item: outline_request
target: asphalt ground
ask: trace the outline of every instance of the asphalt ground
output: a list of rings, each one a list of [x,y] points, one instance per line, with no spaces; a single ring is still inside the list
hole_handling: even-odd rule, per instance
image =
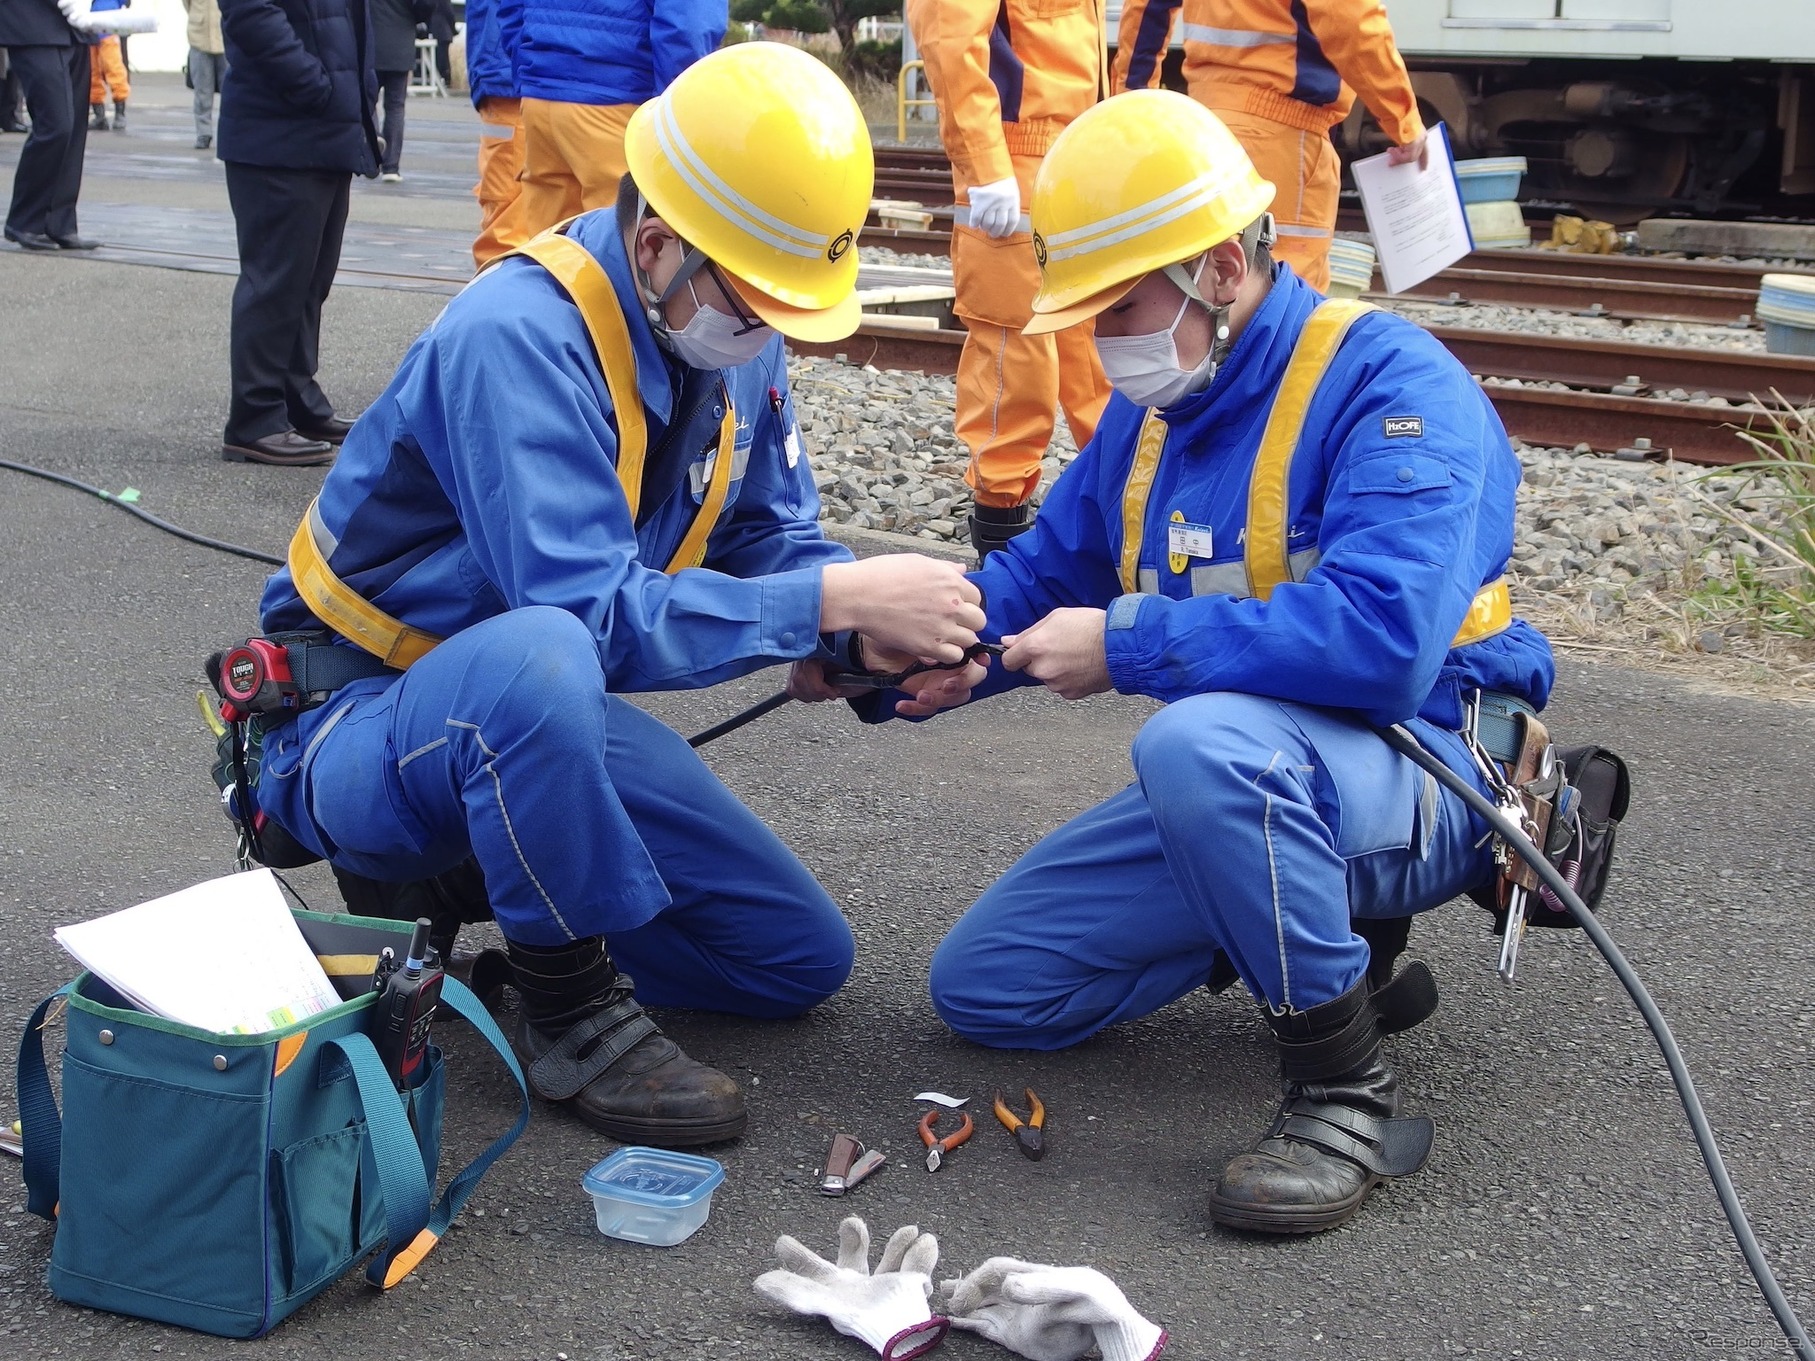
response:
[[[682,1044],[744,1082],[753,1116],[747,1138],[716,1151],[728,1173],[703,1230],[668,1251],[602,1240],[578,1181],[610,1143],[546,1105],[415,1278],[383,1297],[352,1276],[259,1343],[239,1344],[57,1304],[42,1283],[52,1230],[24,1213],[22,1189],[0,1194],[0,1337],[35,1356],[685,1358],[857,1358],[858,1343],[777,1313],[749,1290],[783,1231],[826,1249],[842,1214],[864,1214],[878,1238],[907,1221],[939,1234],[945,1275],[997,1254],[1101,1267],[1174,1336],[1169,1357],[1727,1358],[1786,1354],[1730,1239],[1652,1043],[1618,986],[1578,932],[1535,934],[1514,987],[1497,981],[1483,914],[1464,902],[1430,913],[1413,934],[1445,994],[1435,1019],[1391,1044],[1413,1109],[1437,1118],[1437,1149],[1424,1173],[1384,1189],[1350,1226],[1306,1241],[1251,1240],[1212,1229],[1204,1205],[1218,1167],[1266,1124],[1276,1095],[1272,1051],[1253,1005],[1202,993],[1059,1055],[985,1051],[950,1037],[925,1000],[925,965],[944,929],[1026,846],[1130,778],[1126,748],[1151,706],[1111,696],[1074,706],[1023,692],[917,727],[862,728],[837,708],[790,707],[709,749],[711,764],[802,856],[844,906],[860,943],[856,971],[840,995],[798,1022],[766,1025],[686,1013],[661,1018]],[[213,750],[194,708],[202,655],[251,627],[263,568],[163,536],[95,499],[0,469],[0,1017],[14,1029],[72,971],[51,930],[227,871],[232,847],[206,771]],[[1815,1060],[1810,1053],[1815,741],[1808,708],[1722,695],[1692,682],[1578,659],[1562,659],[1552,729],[1615,747],[1632,763],[1637,791],[1604,917],[1676,1028],[1761,1239],[1791,1296],[1815,1319]],[[0,251],[0,454],[113,489],[137,488],[149,510],[212,535],[280,552],[321,472],[224,465],[217,456],[226,389],[226,276]],[[216,165],[189,151],[181,85],[141,79],[130,134],[101,134],[85,202],[99,214],[225,213]],[[322,381],[345,412],[368,403],[442,300],[429,292],[345,286],[327,304]],[[456,193],[477,130],[463,105],[417,100],[403,192],[356,186],[356,223],[469,231],[476,211]],[[456,1166],[511,1120],[514,1092],[469,1030],[440,1027],[452,1066],[445,1168]],[[982,1100],[978,1136],[934,1176],[921,1169],[912,1094],[929,1087]],[[1050,1110],[1050,1157],[1026,1163],[986,1113],[991,1089],[1039,1088]],[[840,1202],[816,1194],[813,1172],[837,1129],[889,1152],[889,1168]],[[778,671],[702,693],[651,697],[649,707],[683,732],[703,728],[778,687]],[[320,867],[292,876],[312,906],[336,902]],[[942,1354],[986,1359],[995,1347],[954,1333]],[[127,1133],[146,1158],[159,1157],[158,1129]]]

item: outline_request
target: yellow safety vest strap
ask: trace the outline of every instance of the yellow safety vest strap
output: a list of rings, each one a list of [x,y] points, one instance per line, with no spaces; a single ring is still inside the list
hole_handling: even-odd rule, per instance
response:
[[[735,456],[736,416],[727,396],[726,410],[712,472],[700,509],[683,540],[664,570],[671,575],[686,568],[697,567],[703,562],[709,536],[724,508],[733,474]]]
[[[1501,632],[1510,626],[1513,618],[1509,585],[1505,578],[1501,577],[1478,591],[1461,627],[1451,643],[1452,648],[1478,642]]]
[[[1355,300],[1331,299],[1320,304],[1302,330],[1269,414],[1250,482],[1244,559],[1251,596],[1265,601],[1277,585],[1292,580],[1288,549],[1290,469],[1310,404],[1329,365],[1354,321],[1375,307]]]
[[[443,641],[439,637],[405,624],[369,602],[341,580],[329,566],[316,538],[317,505],[313,501],[290,541],[287,563],[300,599],[321,622],[392,667],[405,670]]]
[[[613,405],[617,425],[619,449],[616,468],[634,525],[639,510],[647,443],[647,425],[642,401],[636,385],[637,369],[627,326],[609,275],[588,250],[555,228],[542,233],[513,252],[533,259],[554,277],[578,308],[593,343]]]
[[[1123,590],[1128,593],[1137,593],[1140,552],[1144,537],[1146,511],[1158,465],[1168,434],[1168,428],[1155,409],[1149,409],[1142,424],[1131,469],[1124,489],[1120,577]]]

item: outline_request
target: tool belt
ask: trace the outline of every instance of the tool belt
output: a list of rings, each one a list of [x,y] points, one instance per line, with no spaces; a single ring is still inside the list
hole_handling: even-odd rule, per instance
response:
[[[1557,747],[1533,707],[1512,695],[1482,691],[1472,706],[1465,737],[1497,798],[1591,910],[1596,910],[1607,886],[1618,827],[1629,807],[1631,778],[1621,757],[1597,744]],[[1527,902],[1521,918],[1532,926],[1576,927],[1576,919],[1515,853],[1496,840],[1497,878],[1471,895],[1496,916],[1495,933],[1505,935],[1515,894]]]
[[[328,630],[309,630],[254,637],[211,654],[204,666],[207,677],[220,699],[218,716],[199,694],[218,743],[211,773],[221,794],[222,808],[239,833],[238,863],[245,869],[258,862],[274,869],[298,868],[321,858],[274,822],[257,805],[263,734],[322,704],[348,683],[377,676],[402,674],[370,654],[334,644]]]

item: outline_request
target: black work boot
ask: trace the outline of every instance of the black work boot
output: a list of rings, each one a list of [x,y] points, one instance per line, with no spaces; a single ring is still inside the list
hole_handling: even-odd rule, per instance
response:
[[[1027,502],[1013,507],[995,507],[978,504],[974,506],[969,521],[969,534],[980,564],[993,552],[1004,548],[1010,540],[1030,528],[1032,523],[1031,507]]]
[[[1435,980],[1426,964],[1416,960],[1395,975],[1395,963],[1407,948],[1412,920],[1410,916],[1387,918],[1351,918],[1350,929],[1370,946],[1370,957],[1367,978],[1382,1032],[1390,1034],[1408,1030],[1434,1014],[1439,1000]]]
[[[125,100],[116,100],[114,106],[115,112],[113,126],[113,131],[122,132],[126,130],[126,112],[127,104]]]
[[[91,103],[91,112],[90,129],[95,130],[106,130],[108,125],[104,103]]]
[[[1280,1051],[1284,1097],[1271,1127],[1252,1151],[1238,1154],[1226,1166],[1209,1202],[1212,1220],[1226,1227],[1255,1232],[1289,1234],[1317,1232],[1337,1226],[1353,1215],[1382,1178],[1406,1175],[1421,1169],[1429,1155],[1434,1130],[1428,1117],[1398,1118],[1398,1083],[1382,1055],[1380,1025],[1365,976],[1341,997],[1303,1012],[1266,1013]]]
[[[618,972],[598,936],[548,950],[506,941],[521,1008],[511,1040],[534,1092],[541,1098],[566,1105],[591,1126],[625,1143],[677,1148],[735,1139],[745,1131],[747,1115],[741,1091],[727,1075],[688,1058],[674,1042],[665,1037],[635,1001],[632,979]]]

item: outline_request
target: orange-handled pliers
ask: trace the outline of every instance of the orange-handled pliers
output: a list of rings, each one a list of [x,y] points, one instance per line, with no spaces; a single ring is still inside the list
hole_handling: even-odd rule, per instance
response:
[[[994,1112],[997,1118],[1013,1136],[1019,1149],[1028,1159],[1038,1161],[1046,1155],[1043,1133],[1045,1106],[1033,1088],[1025,1088],[1024,1093],[1031,1110],[1029,1118],[1024,1122],[1015,1111],[1007,1105],[1001,1093],[995,1093]]]
[[[945,1155],[970,1139],[974,1132],[974,1123],[969,1113],[960,1113],[960,1124],[953,1134],[940,1138],[936,1132],[936,1126],[943,1112],[931,1109],[922,1117],[918,1125],[919,1136],[928,1149],[926,1167],[929,1172],[938,1171],[943,1162]]]

